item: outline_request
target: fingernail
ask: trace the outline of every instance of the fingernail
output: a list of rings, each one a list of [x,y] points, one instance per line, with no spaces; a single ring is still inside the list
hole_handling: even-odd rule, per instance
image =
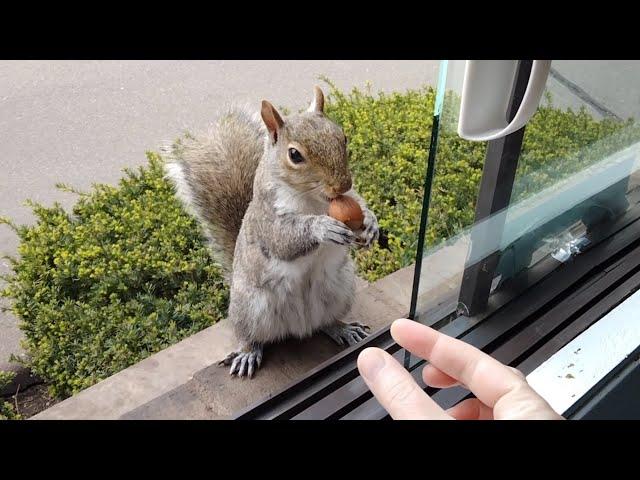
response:
[[[379,372],[385,366],[385,360],[383,352],[375,348],[371,348],[363,351],[360,356],[360,371],[363,377],[367,380],[373,382],[376,378]]]

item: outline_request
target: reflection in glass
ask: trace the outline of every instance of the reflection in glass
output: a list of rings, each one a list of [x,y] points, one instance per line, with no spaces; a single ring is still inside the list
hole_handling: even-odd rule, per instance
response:
[[[622,217],[632,215],[638,207],[638,171],[640,159],[640,126],[635,117],[625,119],[596,99],[589,103],[588,91],[616,106],[628,105],[619,98],[640,99],[640,90],[629,78],[640,76],[640,62],[607,63],[607,70],[598,67],[598,62],[591,62],[588,68],[578,62],[553,62],[545,97],[535,114],[526,126],[509,207],[474,225],[475,208],[488,142],[469,142],[456,135],[464,61],[449,61],[443,78],[438,86],[438,94],[442,99],[435,157],[435,174],[431,185],[432,195],[427,224],[424,234],[424,249],[419,267],[420,275],[416,282],[416,319],[431,325],[449,315],[455,317],[463,270],[467,267],[499,251],[500,257],[491,291],[497,291],[512,278],[546,258],[554,259],[556,266],[613,233]],[[470,237],[475,243],[470,258]],[[593,81],[594,72],[598,72],[600,82]],[[494,238],[483,243],[483,238]],[[617,69],[625,75],[616,75]]]

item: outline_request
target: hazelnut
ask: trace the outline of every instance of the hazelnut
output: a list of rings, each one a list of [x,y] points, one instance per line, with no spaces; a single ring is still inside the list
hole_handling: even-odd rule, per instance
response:
[[[332,199],[329,206],[328,215],[345,224],[354,231],[362,228],[364,217],[362,210],[356,200],[348,196],[341,195],[333,199]]]

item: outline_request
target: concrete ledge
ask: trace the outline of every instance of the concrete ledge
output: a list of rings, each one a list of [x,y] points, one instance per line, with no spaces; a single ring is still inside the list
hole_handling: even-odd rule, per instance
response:
[[[291,341],[272,346],[265,351],[265,363],[252,380],[240,380],[229,376],[227,369],[216,365],[236,344],[230,324],[224,320],[124,370],[33,417],[37,420],[46,419],[192,418],[224,418],[236,411],[279,389],[343,349],[321,334],[304,341]],[[373,331],[383,328],[398,317],[406,314],[407,306],[388,301],[375,286],[359,282],[356,301],[347,321],[359,321],[370,325]]]
[[[454,243],[437,248],[422,259],[421,274],[417,303],[417,309],[422,318],[441,317],[455,310],[456,307],[466,259],[470,242],[468,237],[463,236]],[[401,269],[377,281],[374,285],[385,299],[409,306],[411,299],[415,264]]]
[[[229,324],[224,320],[163,350],[36,415],[31,419],[114,419],[157,397],[189,381],[194,373],[210,365],[224,357],[235,345],[235,340]]]
[[[307,340],[301,341],[291,340],[271,347],[265,350],[265,362],[254,378],[242,380],[230,377],[227,369],[212,365],[196,373],[190,381],[120,417],[122,419],[226,419],[235,412],[275,393],[296,380],[321,363],[329,359],[344,349],[320,333]],[[387,326],[394,320],[407,313],[408,306],[387,302],[374,284],[359,291],[356,302],[350,314],[345,321],[359,321],[372,326],[372,331],[376,331]]]

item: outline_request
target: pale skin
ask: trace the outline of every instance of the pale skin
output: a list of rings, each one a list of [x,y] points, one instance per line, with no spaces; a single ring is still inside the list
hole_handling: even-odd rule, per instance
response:
[[[549,404],[532,389],[521,372],[505,365],[467,343],[453,338],[411,320],[399,319],[391,325],[391,335],[397,343],[415,355],[430,362],[422,371],[423,380],[427,385],[438,388],[461,386],[471,391],[476,398],[468,399],[445,411],[418,386],[410,374],[389,354],[379,348],[368,348],[362,351],[358,359],[358,368],[364,380],[376,398],[394,420],[485,420],[489,419],[516,420],[563,420]]]

